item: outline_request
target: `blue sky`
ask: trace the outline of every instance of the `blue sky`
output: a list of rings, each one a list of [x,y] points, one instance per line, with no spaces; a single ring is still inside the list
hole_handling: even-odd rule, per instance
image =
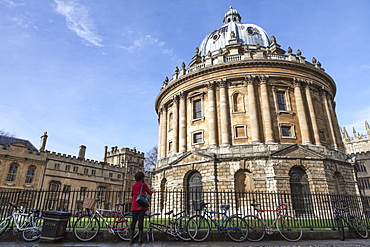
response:
[[[154,102],[165,77],[171,77],[176,66],[180,67],[182,62],[189,63],[196,47],[208,33],[221,27],[223,16],[230,6],[239,11],[243,23],[257,24],[265,30],[270,36],[274,35],[283,49],[292,48],[295,53],[299,49],[309,62],[314,57],[321,61],[322,66],[337,84],[336,107],[340,126],[345,127],[351,135],[353,126],[360,133],[365,133],[364,120],[370,121],[369,95],[370,91],[370,61],[369,57],[370,31],[370,1],[366,0],[316,0],[267,0],[249,1],[193,0],[187,1],[121,0],[0,0],[0,128],[21,138],[28,139],[38,148],[43,132],[48,131],[48,150],[77,156],[79,145],[87,145],[86,157],[95,160],[102,160],[104,146],[135,147],[140,151],[147,152],[157,144],[157,118],[154,108]]]

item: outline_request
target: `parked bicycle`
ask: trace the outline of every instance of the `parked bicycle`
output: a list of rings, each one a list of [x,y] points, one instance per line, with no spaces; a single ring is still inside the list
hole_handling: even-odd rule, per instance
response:
[[[266,233],[271,235],[275,232],[279,232],[286,240],[291,241],[297,241],[301,239],[302,235],[302,228],[298,220],[293,217],[283,213],[283,210],[287,210],[287,204],[282,204],[278,205],[275,210],[265,210],[259,209],[260,204],[251,204],[256,212],[256,215],[248,215],[244,217],[245,221],[246,221],[249,228],[249,232],[247,238],[250,241],[259,241],[263,239]],[[263,216],[263,212],[276,212],[276,217],[270,225],[267,224]]]
[[[9,203],[14,209],[12,214],[7,217],[0,222],[0,235],[6,231],[12,221],[18,231],[22,232],[22,236],[25,241],[34,241],[40,238],[42,229],[43,221],[42,217],[40,217],[40,210],[33,210],[29,213],[25,213],[23,207],[19,207],[14,203]]]
[[[333,200],[331,201],[325,201],[325,202],[334,204],[333,205],[334,215],[334,220],[336,227],[339,236],[342,241],[345,240],[345,236],[344,227],[347,226],[349,230],[350,230],[357,233],[360,237],[366,239],[368,236],[368,229],[364,222],[361,219],[361,218],[350,213],[349,206],[348,204],[343,204],[344,200]],[[339,205],[341,204],[342,206]]]
[[[183,211],[177,214],[173,215],[173,219],[169,216],[173,214],[173,210],[170,211],[164,214],[168,215],[168,219],[167,224],[163,224],[152,221],[151,219],[153,216],[160,215],[159,213],[154,214],[145,216],[149,219],[147,235],[147,241],[154,241],[154,230],[167,234],[168,236],[173,238],[177,240],[179,238],[186,241],[190,241],[191,239],[189,235],[188,234],[186,226],[187,226],[187,222],[190,220],[190,216],[184,215],[186,211]]]
[[[118,210],[110,210],[98,208],[91,215],[90,212],[91,207],[87,208],[88,214],[81,217],[76,221],[73,228],[73,232],[77,239],[81,241],[90,241],[96,237],[100,230],[100,219],[108,228],[109,233],[116,235],[123,240],[130,240],[129,230],[130,226],[128,222],[127,215],[122,215],[121,209],[126,203],[117,203]],[[110,223],[113,217],[113,224],[109,223],[108,216],[110,219]],[[95,199],[96,202],[100,203],[100,199]]]
[[[195,215],[190,218],[187,227],[188,232],[192,240],[197,241],[204,241],[209,235],[211,230],[210,221],[215,225],[217,230],[220,232],[227,234],[229,238],[236,242],[240,242],[245,240],[248,234],[248,228],[247,224],[243,218],[237,215],[228,216],[226,212],[230,209],[230,205],[221,205],[221,210],[224,212],[220,212],[210,211],[206,210],[208,203],[201,202],[200,209],[203,210],[203,214]],[[212,217],[216,215],[221,216],[221,221]]]

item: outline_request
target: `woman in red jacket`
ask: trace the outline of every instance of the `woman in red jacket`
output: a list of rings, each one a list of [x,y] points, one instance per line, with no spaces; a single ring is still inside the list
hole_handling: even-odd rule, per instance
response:
[[[136,201],[137,198],[140,193],[147,194],[147,192],[150,196],[154,191],[152,191],[144,181],[145,176],[143,172],[137,172],[134,177],[135,177],[136,182],[132,187],[132,205],[131,209],[132,213],[131,234],[131,243],[134,243],[134,235],[136,223],[138,220],[139,238],[139,243],[142,243],[143,231],[143,224],[145,212],[149,208],[145,208],[139,205]]]

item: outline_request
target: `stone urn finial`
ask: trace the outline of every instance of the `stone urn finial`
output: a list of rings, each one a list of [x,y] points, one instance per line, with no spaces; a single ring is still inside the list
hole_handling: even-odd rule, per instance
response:
[[[287,52],[290,54],[292,54],[292,48],[290,47],[288,47]]]
[[[271,39],[270,39],[272,43],[276,43],[276,39],[275,36],[271,36]]]
[[[233,30],[230,34],[231,39],[235,39],[236,36],[234,31]]]
[[[195,54],[198,55],[199,53],[199,48],[197,46],[195,49]]]

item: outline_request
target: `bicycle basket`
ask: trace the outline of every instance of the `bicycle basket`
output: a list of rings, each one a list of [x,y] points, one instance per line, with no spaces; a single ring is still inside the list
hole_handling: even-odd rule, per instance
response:
[[[95,206],[97,202],[94,198],[91,198],[85,197],[83,201],[83,208],[90,209],[94,209]]]

